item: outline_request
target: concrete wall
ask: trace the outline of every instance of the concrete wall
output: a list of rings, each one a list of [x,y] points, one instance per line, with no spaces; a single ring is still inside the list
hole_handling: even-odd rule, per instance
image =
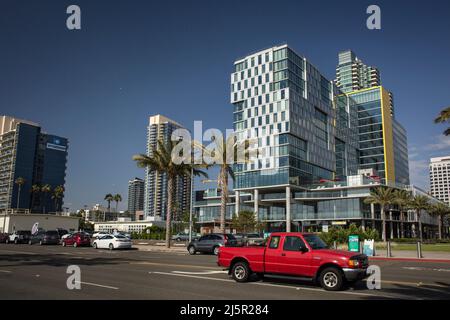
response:
[[[45,230],[53,230],[59,228],[76,231],[79,229],[79,221],[77,217],[57,216],[53,215],[35,214],[13,214],[11,215],[0,215],[0,232],[4,232],[11,233],[15,230],[31,230],[33,224],[37,222],[39,223],[39,227]]]

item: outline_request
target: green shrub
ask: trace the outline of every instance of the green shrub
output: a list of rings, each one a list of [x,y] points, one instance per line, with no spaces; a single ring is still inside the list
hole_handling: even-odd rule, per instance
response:
[[[375,229],[366,228],[364,232],[361,227],[358,228],[355,224],[351,224],[348,228],[336,227],[331,227],[328,232],[322,232],[319,234],[322,239],[328,246],[332,246],[335,241],[338,245],[341,244],[347,244],[349,235],[358,235],[361,241],[368,239],[373,239],[377,242],[380,238],[378,231]]]

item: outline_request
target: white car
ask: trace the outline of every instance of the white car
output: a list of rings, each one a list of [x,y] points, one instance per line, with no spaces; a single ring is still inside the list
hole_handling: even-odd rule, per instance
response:
[[[110,233],[103,231],[97,231],[99,232],[95,232],[92,236],[94,238],[98,238],[108,235],[110,235]]]
[[[112,250],[115,249],[128,249],[132,247],[132,241],[128,238],[124,236],[120,235],[113,235],[109,234],[96,239],[93,243],[93,248],[98,249],[103,248]]]

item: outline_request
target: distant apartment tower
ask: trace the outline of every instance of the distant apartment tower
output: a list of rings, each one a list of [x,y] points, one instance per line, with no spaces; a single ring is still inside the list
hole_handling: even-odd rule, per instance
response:
[[[128,211],[129,213],[134,215],[137,211],[142,211],[144,207],[144,189],[145,184],[143,179],[137,178],[137,177],[129,181],[128,186]]]
[[[438,157],[430,159],[429,171],[431,195],[436,198],[450,205],[450,156],[446,157]]]
[[[144,214],[146,219],[165,220],[167,209],[168,180],[165,174],[155,171],[147,169],[146,172],[145,183],[144,206]],[[180,124],[168,118],[161,115],[157,115],[149,117],[149,122],[147,140],[147,155],[151,156],[159,141],[169,142],[172,134],[176,129],[183,128]],[[175,193],[174,195],[176,210],[173,214],[175,215],[183,213],[190,210],[190,177],[182,177],[177,179],[175,186]]]
[[[66,138],[44,133],[38,124],[28,121],[6,116],[0,116],[0,210],[13,208],[26,209],[36,212],[51,212],[62,211],[63,197],[56,203],[51,199],[53,189],[58,186],[64,186],[65,182],[68,142]],[[49,185],[51,189],[49,193],[31,192],[33,185],[40,186]],[[19,177],[24,179],[25,183],[20,188],[20,197],[19,194],[19,186],[15,183]]]
[[[336,72],[336,84],[344,93],[377,86],[381,85],[379,70],[375,67],[366,65],[356,56],[354,52],[350,50],[339,52],[339,63]]]

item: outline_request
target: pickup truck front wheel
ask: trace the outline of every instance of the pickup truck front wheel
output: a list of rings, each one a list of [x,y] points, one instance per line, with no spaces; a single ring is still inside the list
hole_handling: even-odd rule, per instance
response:
[[[320,284],[322,288],[328,291],[338,291],[342,289],[344,283],[344,279],[342,273],[338,268],[330,267],[331,268],[327,268],[322,271],[319,278]]]
[[[250,275],[250,270],[248,264],[245,262],[236,262],[233,266],[231,272],[233,279],[238,282],[247,282]]]

